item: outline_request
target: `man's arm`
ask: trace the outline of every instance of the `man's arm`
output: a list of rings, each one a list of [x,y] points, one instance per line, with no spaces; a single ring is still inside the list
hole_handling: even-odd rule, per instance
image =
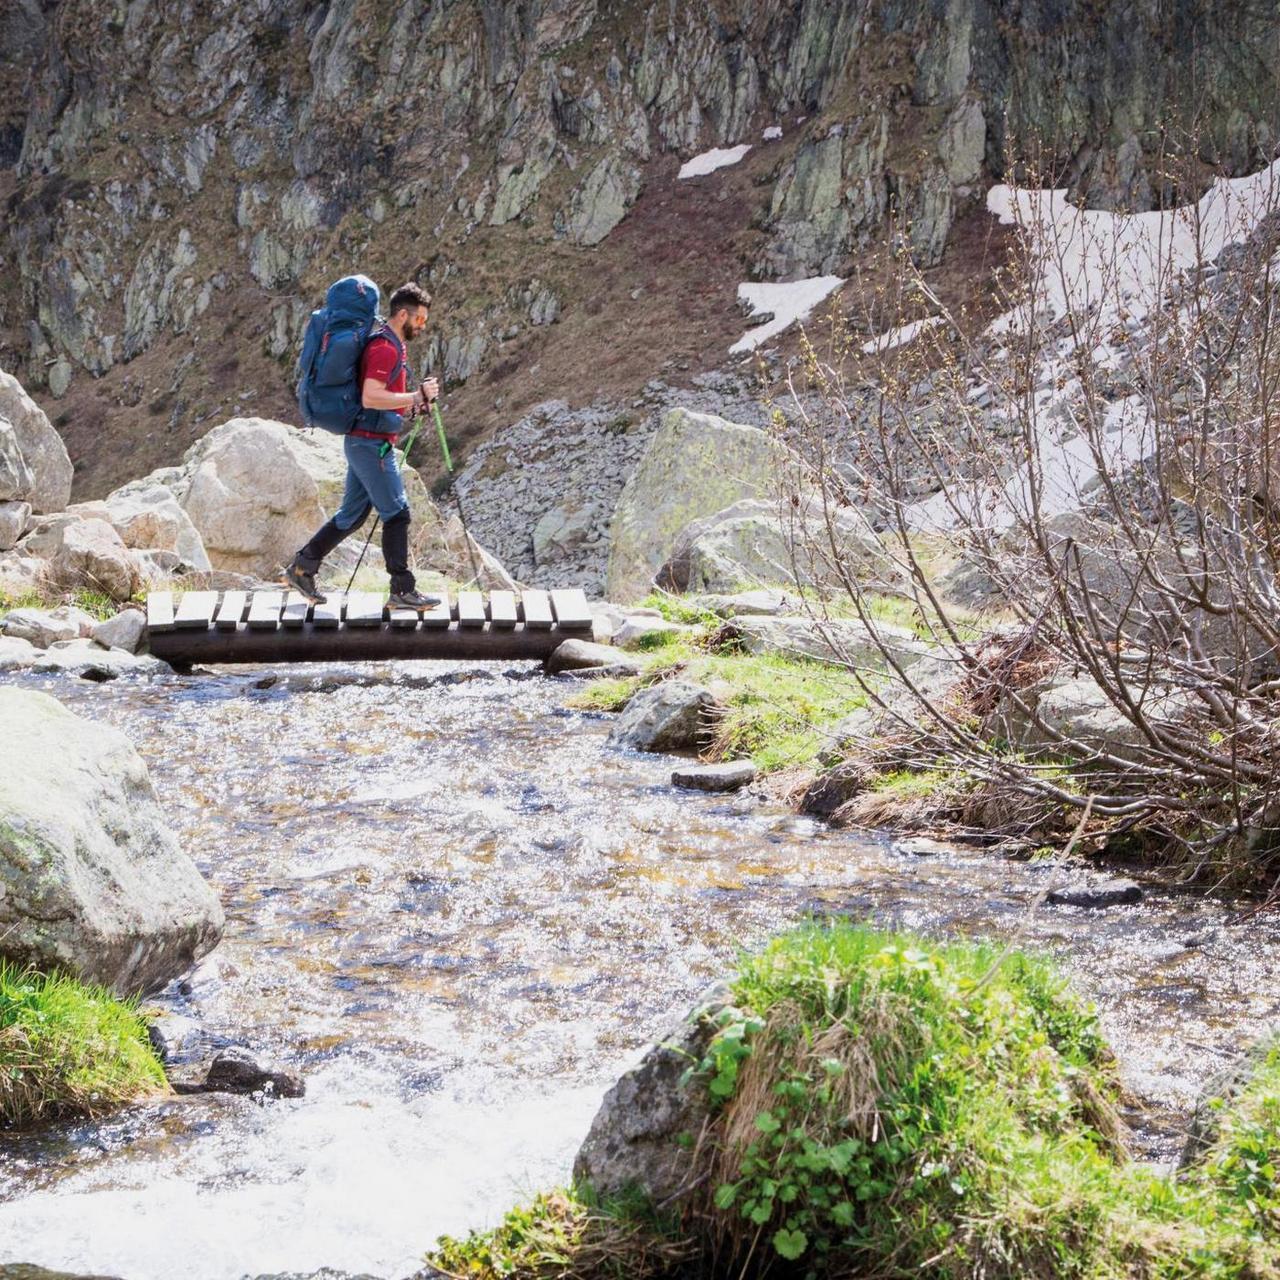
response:
[[[362,404],[365,409],[402,411],[414,406],[418,398],[418,392],[395,392],[388,390],[384,383],[376,377],[365,378],[362,388]]]

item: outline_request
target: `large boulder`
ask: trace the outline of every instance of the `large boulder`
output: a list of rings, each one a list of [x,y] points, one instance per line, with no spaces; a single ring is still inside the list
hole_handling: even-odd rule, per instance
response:
[[[1131,718],[1119,709],[1091,676],[1060,673],[1045,677],[1030,686],[1003,696],[983,724],[982,732],[987,738],[1004,740],[1019,750],[1054,755],[1069,750],[1062,737],[1089,752],[1102,752],[1124,759],[1141,759],[1146,755],[1147,739]],[[1130,692],[1141,702],[1148,721],[1166,730],[1173,730],[1196,711],[1196,701],[1185,691],[1154,686],[1144,691],[1136,680]]]
[[[32,512],[30,504],[24,501],[10,500],[0,500],[0,552],[8,551],[14,547],[27,529]]]
[[[166,486],[158,484],[144,487],[131,487],[129,491],[110,495],[104,504],[106,517],[119,534],[125,545],[131,549],[168,551],[176,554],[181,562],[195,572],[208,572],[212,567],[199,531],[172,491]]]
[[[112,525],[101,519],[80,519],[60,528],[58,544],[50,559],[49,576],[56,584],[70,588],[82,587],[105,594],[115,600],[127,600],[139,589],[141,582],[138,564]]]
[[[693,521],[720,511],[741,499],[766,497],[775,487],[779,468],[789,458],[788,452],[759,428],[731,423],[713,415],[675,408],[667,413],[623,490],[611,523],[607,597],[618,602],[635,599],[649,592],[655,572],[667,561],[677,540]]]
[[[51,610],[32,608],[21,608],[10,611],[0,619],[0,633],[28,641],[37,648],[43,649],[60,642],[90,635],[97,620],[84,610],[72,605],[63,605]]]
[[[16,430],[6,419],[0,418],[0,500],[11,501],[25,498],[31,491],[33,480],[31,472],[23,456]]]
[[[654,1204],[670,1204],[692,1188],[692,1160],[687,1135],[697,1135],[711,1116],[710,1098],[704,1083],[689,1078],[689,1068],[703,1059],[724,1015],[731,1010],[728,987],[718,985],[705,994],[693,1010],[658,1043],[646,1049],[640,1059],[607,1091],[572,1167],[575,1180],[587,1182],[602,1196],[638,1189]]]
[[[746,499],[692,523],[680,534],[670,555],[654,577],[658,588],[678,593],[698,592],[731,593],[762,585],[840,586],[837,562],[866,589],[887,589],[898,579],[880,543],[851,511],[842,509],[824,512],[815,500],[799,506],[774,500]]]
[[[236,418],[218,426],[187,452],[187,483],[181,504],[201,538],[210,563],[216,568],[257,576],[272,576],[340,504],[345,465],[340,438],[322,432],[304,433],[285,424],[258,418]]]
[[[221,939],[224,917],[218,898],[180,848],[157,803],[146,766],[120,730],[76,716],[51,697],[37,692],[0,686],[0,955],[47,970],[56,968],[127,994],[154,990],[187,969]]]
[[[768,617],[744,616],[732,620],[728,627],[742,648],[751,654],[776,654],[787,657],[808,659],[838,665],[887,668],[883,650],[887,650],[903,667],[917,662],[929,652],[929,646],[908,628],[887,622],[876,622],[875,635],[858,619],[833,619],[821,621],[806,617]]]
[[[710,690],[677,678],[637,692],[621,713],[609,736],[610,744],[650,752],[682,751],[696,748],[707,736],[717,700]]]
[[[29,502],[37,513],[48,513],[62,510],[70,500],[72,481],[72,465],[62,440],[45,415],[12,375],[0,370],[0,435],[6,422],[13,434],[30,478],[26,491],[2,496],[15,497]]]

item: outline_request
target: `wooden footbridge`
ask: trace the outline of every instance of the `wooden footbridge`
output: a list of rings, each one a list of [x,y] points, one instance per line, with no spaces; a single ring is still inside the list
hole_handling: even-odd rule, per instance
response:
[[[147,601],[147,630],[151,654],[181,669],[196,663],[257,663],[407,659],[546,659],[567,637],[591,638],[592,615],[582,590],[458,592],[428,611],[389,610],[382,595],[370,593],[333,593],[324,604],[314,605],[295,592],[269,590],[149,594]]]

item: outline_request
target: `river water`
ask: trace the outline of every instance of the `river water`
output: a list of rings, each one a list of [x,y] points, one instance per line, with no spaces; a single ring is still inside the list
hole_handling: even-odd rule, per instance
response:
[[[607,718],[564,710],[567,686],[527,670],[409,664],[361,668],[290,668],[95,686],[69,678],[21,679],[128,733],[146,759],[174,829],[226,904],[227,937],[188,981],[149,1003],[198,1033],[191,1054],[207,1057],[218,1042],[238,1042],[305,1075],[306,1098],[268,1103],[217,1095],[162,1101],[95,1123],[0,1139],[0,1259],[138,1280],[219,1280],[328,1267],[393,1279],[411,1273],[437,1235],[491,1223],[514,1201],[563,1182],[603,1091],[638,1050],[662,1031],[747,947],[810,913],[841,913],[942,935],[1005,937],[1024,924],[1026,944],[1051,948],[1101,1010],[1129,1086],[1143,1102],[1142,1153],[1160,1160],[1177,1151],[1179,1125],[1205,1078],[1278,1010],[1280,924],[1266,914],[1247,920],[1228,903],[1151,885],[1141,905],[1101,912],[1029,906],[1056,870],[968,849],[916,857],[886,839],[832,831],[763,801],[677,792],[668,785],[671,760],[609,748]]]

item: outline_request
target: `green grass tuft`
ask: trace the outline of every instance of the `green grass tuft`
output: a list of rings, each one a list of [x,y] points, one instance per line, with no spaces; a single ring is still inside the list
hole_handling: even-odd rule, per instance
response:
[[[0,961],[0,1126],[23,1127],[51,1119],[99,1115],[123,1103],[167,1089],[164,1072],[149,1043],[146,1028],[132,1001],[121,1001],[104,988],[87,986],[67,976],[41,974]]]

